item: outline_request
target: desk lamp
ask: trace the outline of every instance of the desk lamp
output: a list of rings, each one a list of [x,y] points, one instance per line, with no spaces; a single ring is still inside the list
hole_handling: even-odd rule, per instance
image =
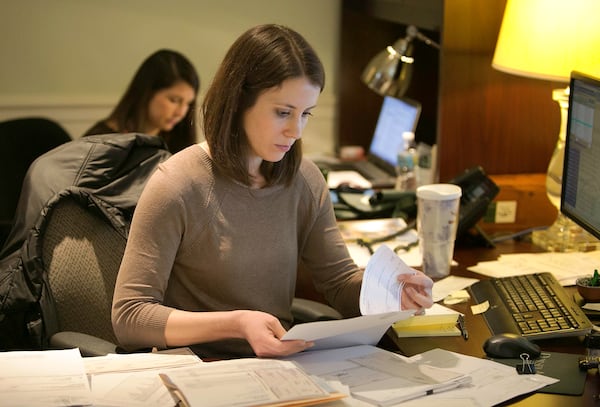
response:
[[[600,248],[600,242],[560,213],[560,204],[564,151],[567,122],[569,83],[571,71],[579,71],[600,77],[600,30],[597,25],[600,14],[600,0],[507,0],[505,9],[492,63],[493,68],[511,74],[544,80],[567,83],[567,88],[553,90],[553,100],[559,103],[561,114],[561,123],[557,142],[547,170],[546,187],[548,198],[558,210],[558,218],[548,229],[534,232],[532,237],[535,244],[549,251],[583,251],[595,246]]]
[[[362,81],[371,89],[382,96],[387,96],[402,97],[406,91],[411,81],[414,58],[413,57],[413,40],[416,38],[435,48],[440,49],[438,44],[424,35],[413,25],[409,25],[406,30],[406,36],[397,40],[393,45],[389,45],[372,59],[365,68],[361,76]]]

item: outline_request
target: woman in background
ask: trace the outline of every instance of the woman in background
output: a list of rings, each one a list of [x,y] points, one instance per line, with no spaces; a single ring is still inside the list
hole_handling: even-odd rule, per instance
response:
[[[282,336],[293,322],[291,306],[295,291],[297,269],[301,262],[309,272],[316,288],[345,317],[358,316],[362,272],[351,258],[338,228],[326,181],[315,164],[302,156],[301,141],[302,132],[316,105],[325,82],[324,68],[314,50],[300,34],[286,27],[271,24],[255,27],[242,34],[227,53],[204,100],[202,108],[205,142],[185,149],[160,165],[145,187],[133,217],[129,238],[115,287],[112,316],[114,330],[121,346],[127,349],[189,346],[202,357],[281,356],[305,350],[313,344],[302,340],[281,341]],[[431,306],[432,279],[415,270],[415,274],[398,277],[403,284],[401,309],[423,309]]]
[[[195,116],[196,112],[196,99],[200,84],[200,79],[194,67],[186,57],[175,51],[163,49],[152,54],[140,66],[124,94],[110,115],[85,132],[84,136],[112,133],[142,133],[161,137],[172,154],[196,142]]]

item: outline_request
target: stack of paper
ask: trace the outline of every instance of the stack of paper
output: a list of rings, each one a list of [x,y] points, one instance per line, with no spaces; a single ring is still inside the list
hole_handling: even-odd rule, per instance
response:
[[[404,401],[411,405],[469,405],[488,406],[495,405],[520,395],[532,392],[559,380],[538,374],[528,375],[519,375],[514,367],[510,367],[490,360],[460,354],[440,349],[435,349],[409,358],[371,346],[357,346],[348,348],[324,351],[311,351],[292,356],[287,359],[297,362],[306,371],[330,381],[339,381],[349,387],[351,397],[365,401],[373,405],[384,406],[393,405]]]
[[[460,313],[436,303],[429,309],[427,309],[425,315],[415,315],[407,319],[396,322],[391,326],[398,337],[416,337],[439,336],[460,336],[462,333],[458,325],[458,321]]]
[[[48,407],[83,406],[92,404],[92,397],[80,352],[76,349],[69,350],[53,350],[32,352],[26,351],[0,352],[0,390],[1,398],[0,405],[18,407]]]
[[[350,387],[351,396],[377,406],[388,406],[412,399],[466,385],[471,382],[471,376],[446,368],[442,368],[425,363],[414,363],[407,359],[391,352],[370,346],[358,346],[326,351],[309,351],[289,358],[301,365],[304,369],[327,380],[339,380]]]
[[[495,261],[480,262],[476,265],[468,268],[469,270],[489,277],[499,277],[517,275],[530,274],[542,272],[551,272],[563,286],[574,285],[577,278],[586,276],[592,274],[594,269],[597,268],[600,261],[600,250],[588,252],[569,252],[565,253],[559,252],[527,253],[503,254]]]
[[[335,400],[345,397],[342,393],[335,392],[325,387],[324,382],[311,377],[307,374],[297,364],[287,361],[249,358],[245,359],[219,361],[171,371],[160,375],[165,384],[180,400],[184,406],[195,407],[296,405],[307,406]]]

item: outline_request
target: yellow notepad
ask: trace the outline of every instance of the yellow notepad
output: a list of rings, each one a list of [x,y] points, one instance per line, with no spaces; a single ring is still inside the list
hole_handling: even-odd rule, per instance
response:
[[[458,320],[460,313],[443,306],[436,303],[433,307],[427,310],[425,315],[416,315],[411,317],[394,323],[392,327],[398,337],[415,337],[438,336],[461,336],[461,331],[458,325]]]

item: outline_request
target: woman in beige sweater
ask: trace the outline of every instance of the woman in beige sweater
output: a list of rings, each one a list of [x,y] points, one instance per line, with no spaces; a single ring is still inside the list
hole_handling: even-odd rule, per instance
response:
[[[316,288],[344,317],[359,316],[359,300],[362,272],[352,260],[338,229],[327,185],[319,170],[311,161],[302,158],[301,139],[302,131],[317,102],[324,85],[324,71],[318,56],[302,36],[289,28],[277,25],[262,25],[248,30],[230,48],[207,93],[202,106],[205,143],[192,146],[176,154],[160,167],[147,184],[136,209],[126,250],[118,277],[113,306],[113,326],[121,344],[126,348],[191,346],[201,357],[280,356],[302,351],[311,346],[311,342],[279,340],[292,324],[291,305],[294,295],[298,265],[302,263],[310,272]],[[403,309],[420,309],[431,306],[431,280],[420,272],[405,278],[401,305]]]

